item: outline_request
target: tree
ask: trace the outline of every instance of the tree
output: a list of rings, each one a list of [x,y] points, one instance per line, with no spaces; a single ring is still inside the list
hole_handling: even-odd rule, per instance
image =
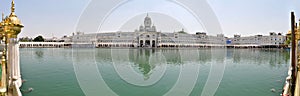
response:
[[[33,41],[36,42],[44,42],[45,39],[40,35],[41,36],[37,36],[36,39],[35,37]]]
[[[287,40],[285,42],[286,45],[290,45],[291,43],[291,38],[292,40],[291,36],[288,36]]]
[[[179,31],[178,33],[184,34],[188,34],[187,33],[183,31]]]
[[[184,31],[183,27],[182,30],[177,33],[186,34],[188,34]]]
[[[32,40],[32,38],[27,37],[23,37],[18,40],[21,42],[31,42]]]

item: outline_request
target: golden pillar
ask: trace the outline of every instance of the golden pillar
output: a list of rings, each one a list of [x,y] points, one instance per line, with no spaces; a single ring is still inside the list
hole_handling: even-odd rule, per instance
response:
[[[5,18],[4,19],[4,15],[2,12],[2,20],[0,24],[0,38],[2,38],[2,45],[4,42],[4,46],[1,59],[2,76],[1,79],[0,90],[1,96],[9,94],[10,88],[9,90],[10,85],[13,85],[13,79],[11,74],[13,69],[11,68],[13,67],[11,63],[10,65],[7,59],[9,55],[8,53],[14,50],[8,49],[8,46],[12,43],[16,44],[17,42],[17,35],[22,31],[20,30],[24,27],[19,19],[18,19],[16,14],[15,13],[15,4],[14,0],[12,0],[11,5],[11,12],[9,16]],[[5,88],[6,90],[2,89]],[[12,58],[11,56],[10,58]],[[12,82],[9,82],[10,81]]]

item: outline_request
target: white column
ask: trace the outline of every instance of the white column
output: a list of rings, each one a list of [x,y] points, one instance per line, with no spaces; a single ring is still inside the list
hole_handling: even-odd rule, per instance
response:
[[[152,39],[150,39],[150,47],[152,47]]]
[[[10,73],[11,79],[15,79],[16,80],[16,84],[18,84],[18,87],[21,87],[22,83],[20,71],[19,58],[19,45],[17,41],[17,39],[13,38],[9,40],[11,41],[10,42],[8,46],[8,64],[9,68],[8,69]]]
[[[18,79],[18,82],[19,86],[17,87],[21,87],[22,83],[21,77],[20,66],[20,60],[19,49],[19,45],[17,40],[14,47],[16,47],[13,49],[15,49],[14,53],[15,51],[15,61],[14,59],[15,63],[15,65],[16,67],[15,66],[16,75]]]

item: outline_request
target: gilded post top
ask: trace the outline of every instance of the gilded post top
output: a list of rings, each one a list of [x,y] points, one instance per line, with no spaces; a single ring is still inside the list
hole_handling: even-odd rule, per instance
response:
[[[14,0],[12,0],[11,5],[11,12],[10,17],[15,16],[16,16],[15,11],[15,4]]]
[[[12,0],[11,5],[11,13],[8,18],[7,18],[3,21],[7,21],[5,22],[13,24],[23,26],[21,23],[21,22],[17,17],[15,13],[15,4],[14,0]]]
[[[15,12],[15,5],[14,0],[12,0],[12,4],[11,9],[12,12]]]
[[[11,11],[10,15],[4,18],[4,14],[2,14],[2,18],[3,20],[1,24],[2,26],[2,32],[0,32],[0,34],[5,34],[3,33],[7,34],[7,37],[5,38],[17,38],[17,36],[21,31],[24,26],[22,24],[19,18],[18,19],[15,13],[15,4],[14,0],[12,0],[11,5]]]

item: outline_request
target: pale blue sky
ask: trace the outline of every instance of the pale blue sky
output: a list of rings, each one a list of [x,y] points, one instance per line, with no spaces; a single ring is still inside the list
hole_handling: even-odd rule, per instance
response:
[[[258,34],[267,35],[271,31],[286,33],[289,28],[290,21],[289,20],[290,11],[295,10],[297,15],[300,19],[300,0],[207,0],[217,17],[225,35],[231,37],[235,34],[248,35],[253,35]],[[89,4],[90,0],[15,0],[16,6],[16,13],[21,20],[25,27],[19,36],[20,37],[26,36],[33,37],[40,35],[47,37],[55,36],[60,37],[64,35],[69,35],[75,31],[84,31],[84,29],[76,29],[78,20],[80,17],[83,11]],[[189,33],[194,33],[197,31],[203,31],[201,27],[197,24],[193,18],[182,10],[171,4],[163,3],[159,0],[144,1],[134,2],[131,5],[136,5],[135,8],[128,6],[131,4],[122,6],[110,15],[103,24],[103,29],[99,31],[105,31],[126,30],[126,28],[133,28],[134,25],[136,28],[143,23],[143,20],[131,20],[135,18],[141,19],[141,16],[146,13],[148,7],[157,10],[148,12],[158,17],[152,17],[154,21],[153,21],[159,30],[170,32],[181,29],[181,28],[174,29],[174,26],[169,29],[162,25],[168,25],[169,21],[164,21],[164,19],[159,18],[159,15],[155,15],[156,12],[165,12],[171,17],[177,20],[169,23],[181,23],[186,26],[180,26],[180,24],[175,24],[176,26],[188,28]],[[10,0],[0,0],[0,11],[3,11],[7,16],[10,12]],[[133,11],[134,8],[136,13],[126,17],[120,14]],[[127,27],[115,26],[116,27],[106,26],[107,25],[111,25],[126,24]],[[139,23],[133,23],[130,25],[129,21],[136,22],[141,22]],[[169,8],[161,6],[171,6]],[[98,7],[96,10],[101,11]],[[127,29],[132,31],[135,29]],[[171,12],[167,9],[170,8]],[[151,3],[145,3],[146,1]],[[180,15],[177,13],[183,13]],[[123,18],[122,20],[118,18]],[[170,16],[175,15],[177,16]]]

